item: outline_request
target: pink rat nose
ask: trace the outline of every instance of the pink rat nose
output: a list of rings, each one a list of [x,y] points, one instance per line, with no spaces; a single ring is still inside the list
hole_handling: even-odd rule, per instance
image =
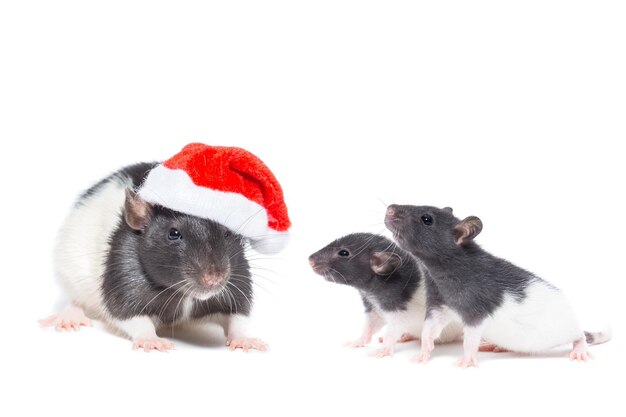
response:
[[[316,264],[314,259],[310,258],[309,259],[309,263],[311,267],[315,267]]]
[[[217,286],[223,283],[224,279],[224,276],[217,274],[203,274],[201,278],[202,283],[210,287]]]
[[[389,206],[386,211],[386,215],[390,217],[393,217],[396,213],[396,211],[394,207],[393,206]]]

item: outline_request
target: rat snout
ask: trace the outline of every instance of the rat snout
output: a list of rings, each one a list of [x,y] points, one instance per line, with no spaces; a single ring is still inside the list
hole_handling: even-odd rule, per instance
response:
[[[309,262],[310,265],[314,272],[318,274],[323,274],[325,273],[327,268],[324,265],[324,263],[315,253],[308,258]]]
[[[205,273],[204,275],[203,273],[200,280],[203,285],[209,287],[215,287],[220,286],[224,283],[225,279],[225,278],[224,274],[209,273]]]
[[[394,204],[387,206],[386,214],[386,218],[393,219],[395,219],[401,217],[401,211],[399,206]]]
[[[388,206],[386,212],[384,222],[385,226],[391,231],[395,233],[399,231],[403,227],[403,223],[404,215],[402,208],[397,205],[393,204]]]
[[[388,206],[386,211],[385,218],[385,224],[389,226],[389,223],[396,223],[402,218],[402,214],[401,209],[398,205],[393,204],[393,205]]]

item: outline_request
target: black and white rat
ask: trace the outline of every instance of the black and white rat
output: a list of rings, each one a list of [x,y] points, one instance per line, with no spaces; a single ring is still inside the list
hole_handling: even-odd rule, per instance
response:
[[[427,313],[421,337],[422,350],[416,361],[426,363],[434,347],[433,341],[444,326],[453,321],[462,321],[464,333],[464,356],[456,364],[462,367],[478,366],[477,354],[482,338],[487,342],[512,351],[533,353],[546,350],[567,343],[574,343],[570,358],[574,360],[586,361],[590,356],[586,345],[605,342],[611,337],[606,333],[583,332],[568,301],[560,290],[535,275],[485,251],[472,240],[482,231],[482,221],[477,217],[471,216],[461,220],[454,216],[451,208],[441,209],[429,206],[390,205],[386,212],[385,223],[400,246],[424,262],[430,273],[427,282]]]
[[[373,335],[386,325],[382,348],[373,352],[373,356],[381,357],[392,355],[396,343],[414,340],[421,334],[425,313],[425,297],[424,276],[426,272],[422,265],[413,257],[390,240],[382,236],[366,233],[356,233],[339,238],[313,254],[309,258],[309,263],[314,271],[332,282],[352,286],[359,291],[365,308],[366,324],[359,339],[349,345],[353,347],[362,347],[370,343]],[[438,341],[447,342],[461,338],[461,327],[456,323],[450,323],[438,337]]]
[[[75,330],[91,323],[89,317],[102,320],[132,338],[134,348],[164,351],[174,348],[171,342],[157,336],[156,329],[162,325],[172,325],[191,320],[208,319],[222,325],[230,349],[266,349],[265,342],[249,337],[247,329],[253,296],[250,268],[245,255],[243,238],[217,222],[177,212],[142,200],[135,192],[156,163],[142,163],[126,167],[99,182],[80,196],[58,234],[54,258],[56,272],[72,303],[61,312],[43,320],[41,324],[54,326],[60,330]]]

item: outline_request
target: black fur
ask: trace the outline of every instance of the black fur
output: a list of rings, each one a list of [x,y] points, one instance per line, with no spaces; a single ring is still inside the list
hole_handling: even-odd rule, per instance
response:
[[[133,189],[137,189],[143,182],[149,171],[156,166],[159,162],[152,162],[150,163],[139,163],[128,166],[125,167],[103,179],[82,193],[79,197],[76,204],[81,204],[86,199],[95,194],[106,184],[113,180],[117,180],[126,183],[131,182]]]
[[[355,233],[335,240],[309,257],[310,262],[314,262],[313,268],[315,272],[336,283],[348,285],[357,289],[361,295],[366,312],[370,312],[374,304],[379,306],[384,311],[395,311],[406,310],[406,306],[422,281],[422,273],[419,264],[416,259],[385,237],[367,233]],[[390,252],[397,255],[398,264],[394,266],[390,274],[380,275],[373,271],[370,262],[372,255],[377,252]],[[347,250],[350,255],[345,257],[338,254],[343,250]]]
[[[458,232],[454,230],[462,221],[453,215],[451,209],[442,209],[426,206],[391,205],[384,223],[393,233],[400,246],[423,261],[429,272],[427,287],[427,316],[433,309],[444,305],[456,311],[467,325],[476,325],[492,313],[502,304],[505,294],[509,294],[521,301],[525,296],[525,291],[530,282],[539,278],[503,259],[495,257],[484,250],[472,240],[457,244]],[[432,218],[430,226],[423,220],[423,215]]]
[[[249,315],[253,296],[249,265],[242,246],[242,238],[218,223],[173,211],[156,205],[151,207],[150,220],[143,231],[132,230],[121,215],[116,229],[110,238],[110,250],[106,262],[102,288],[105,303],[112,316],[118,319],[126,319],[140,315],[156,316],[162,323],[170,324],[180,317],[184,297],[207,294],[207,289],[200,280],[204,274],[226,275],[224,291],[203,301],[194,298],[191,318],[197,318],[216,313]],[[108,178],[128,183],[130,179],[135,187],[141,184],[152,164],[139,164],[124,169]],[[167,237],[173,227],[182,233],[182,239],[171,240]],[[96,187],[91,193],[97,193]]]

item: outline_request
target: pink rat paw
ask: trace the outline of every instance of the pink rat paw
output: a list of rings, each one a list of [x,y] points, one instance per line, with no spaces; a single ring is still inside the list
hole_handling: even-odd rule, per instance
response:
[[[226,340],[226,344],[231,351],[238,349],[242,349],[244,352],[248,352],[251,348],[260,351],[265,351],[268,349],[268,345],[261,340],[256,338],[247,338],[244,337],[240,338],[235,338]]]
[[[588,360],[593,359],[593,356],[589,351],[585,350],[578,350],[576,349],[574,350],[568,354],[568,356],[572,361],[585,362],[590,361]]]
[[[462,368],[475,367],[479,367],[478,362],[476,356],[471,356],[469,357],[464,357],[455,362],[455,366]]]
[[[411,334],[407,333],[403,333],[401,337],[397,340],[397,343],[405,343],[419,340],[419,338]],[[380,336],[378,340],[380,344],[384,343],[384,337]]]
[[[484,343],[486,344],[481,344],[479,347],[479,352],[503,353],[507,353],[511,351],[504,348],[498,346],[494,344]]]
[[[378,349],[370,353],[369,356],[377,358],[380,358],[393,356],[394,351],[392,347],[384,347],[380,349]]]
[[[584,338],[580,338],[582,339],[576,340],[573,344],[573,350],[569,353],[569,357],[571,361],[586,362],[594,357],[592,355],[587,349],[587,345],[585,342]]]
[[[167,352],[170,350],[174,349],[174,344],[171,342],[169,340],[157,337],[151,337],[149,338],[138,338],[133,341],[133,349],[142,349],[146,352],[150,352],[152,350],[156,350],[160,352]]]
[[[85,314],[81,308],[74,306],[69,306],[57,314],[54,314],[46,318],[38,321],[42,327],[54,326],[57,331],[78,331],[82,326],[88,327],[92,326],[92,322]]]

